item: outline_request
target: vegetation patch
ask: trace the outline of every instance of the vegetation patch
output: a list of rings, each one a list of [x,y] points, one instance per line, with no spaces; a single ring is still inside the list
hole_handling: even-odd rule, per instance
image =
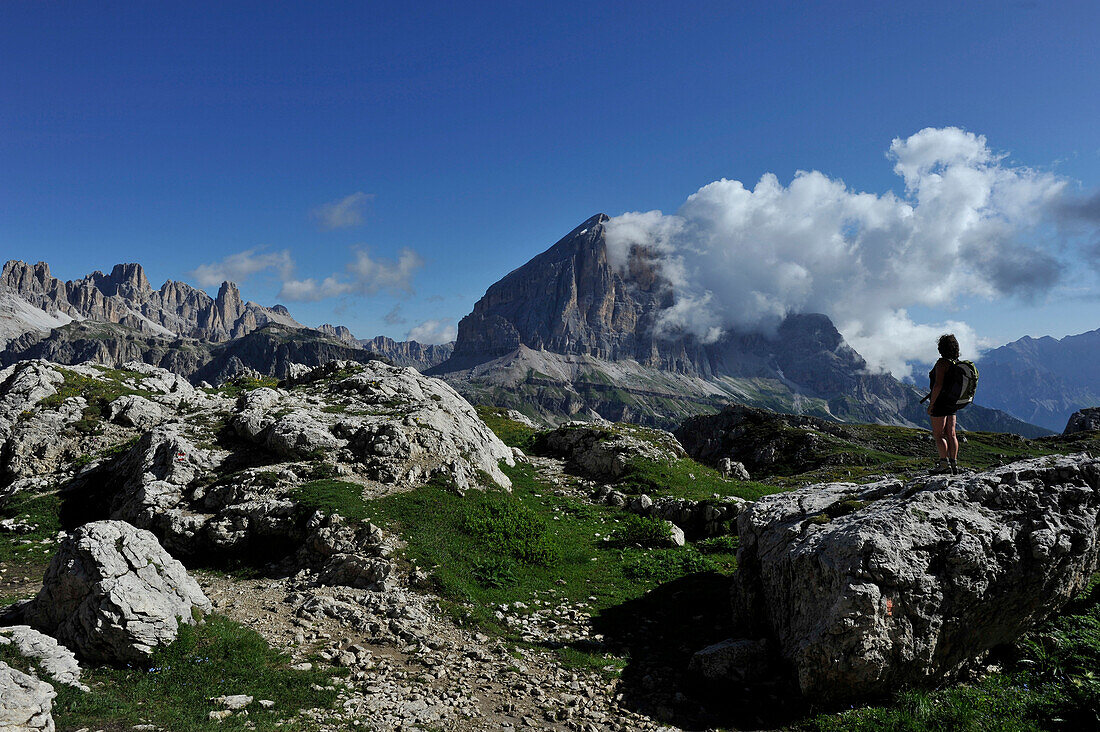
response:
[[[60,729],[93,728],[122,729],[141,722],[180,732],[209,730],[212,723],[207,714],[219,708],[209,698],[223,695],[244,694],[276,702],[269,711],[255,703],[248,708],[248,716],[233,715],[217,725],[218,730],[296,728],[298,709],[315,707],[332,708],[338,695],[330,686],[329,675],[321,672],[291,670],[289,657],[269,647],[258,633],[226,618],[212,614],[201,626],[182,626],[175,642],[156,652],[147,668],[87,668],[81,680],[93,688],[90,694],[58,684],[52,713]]]
[[[503,443],[511,447],[517,447],[527,452],[532,452],[542,432],[521,422],[508,418],[506,409],[489,406],[481,405],[476,407],[478,415]]]
[[[499,622],[493,615],[499,606],[520,601],[585,602],[596,615],[641,597],[661,583],[703,570],[731,574],[736,563],[733,553],[717,546],[706,556],[690,547],[645,549],[617,548],[610,539],[618,527],[634,516],[612,507],[590,504],[571,497],[554,495],[553,486],[543,482],[531,465],[502,468],[513,482],[512,494],[490,488],[480,495],[469,491],[464,498],[445,486],[429,484],[412,491],[368,501],[368,519],[398,534],[406,543],[402,556],[427,571],[454,618],[464,624],[470,623],[514,643],[523,644],[520,632]],[[569,646],[555,650],[562,662],[571,666],[600,669],[621,664],[616,659]],[[501,517],[512,528],[502,537],[484,524],[489,515]],[[616,613],[608,624],[630,623],[626,617]],[[543,561],[524,561],[524,557],[539,557]]]
[[[723,477],[718,471],[688,458],[665,461],[659,461],[643,458],[637,458],[631,461],[629,470],[619,483],[618,488],[627,493],[645,493],[697,500],[712,498],[716,495],[720,497],[734,496],[748,500],[755,500],[765,495],[782,491],[786,488],[754,481],[741,481]]]
[[[640,516],[632,513],[625,513],[620,523],[613,531],[611,537],[612,545],[623,547],[631,546],[656,547],[667,545],[672,537],[671,526],[666,522],[657,518]]]
[[[43,564],[53,553],[56,547],[54,540],[57,534],[62,528],[60,519],[61,499],[56,492],[36,493],[28,491],[19,493],[7,500],[0,510],[0,519],[15,519],[34,527],[31,532],[20,534],[5,534],[0,541],[0,563],[26,563]]]
[[[312,511],[319,510],[329,514],[337,514],[351,521],[360,521],[368,516],[367,502],[363,499],[363,486],[354,483],[327,478],[323,478],[303,484],[292,491],[291,496],[299,505]]]

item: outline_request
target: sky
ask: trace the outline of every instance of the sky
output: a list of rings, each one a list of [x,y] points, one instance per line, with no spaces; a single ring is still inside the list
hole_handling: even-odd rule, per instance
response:
[[[898,372],[920,352],[912,345],[942,327],[958,328],[972,351],[1031,335],[1064,335],[1100,328],[1100,77],[1100,4],[1093,2],[777,2],[615,3],[65,2],[9,0],[0,4],[0,258],[49,262],[55,275],[69,280],[125,260],[142,262],[151,281],[182,280],[214,292],[224,276],[238,281],[244,297],[266,305],[282,302],[305,324],[344,323],[359,337],[446,339],[487,287],[599,211],[613,216],[621,235],[660,242],[661,266],[680,279],[678,325],[706,334],[734,327],[765,327],[777,311],[816,308],[828,313],[872,363]],[[747,280],[742,262],[772,262]]]

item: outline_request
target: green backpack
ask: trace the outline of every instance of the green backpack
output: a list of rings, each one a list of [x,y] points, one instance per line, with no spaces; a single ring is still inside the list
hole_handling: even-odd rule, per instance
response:
[[[978,370],[973,362],[966,360],[953,361],[950,374],[948,376],[948,383],[954,383],[959,385],[959,395],[956,402],[956,408],[960,409],[969,405],[973,402],[979,377]]]
[[[979,377],[978,370],[972,361],[966,360],[952,360],[950,369],[946,375],[944,388],[948,389],[945,402],[954,397],[956,410],[964,408],[973,402]],[[930,390],[934,387],[934,368],[929,374]],[[926,401],[932,394],[928,394],[921,402]]]

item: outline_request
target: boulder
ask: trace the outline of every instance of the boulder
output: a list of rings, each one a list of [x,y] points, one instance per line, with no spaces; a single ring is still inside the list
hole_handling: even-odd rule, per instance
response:
[[[0,732],[23,732],[30,731],[53,732],[55,727],[52,715],[52,701],[56,697],[56,693],[51,685],[10,667],[6,663],[0,662]]]
[[[25,625],[0,628],[0,647],[10,645],[14,647],[23,657],[35,660],[44,673],[57,682],[80,688],[87,691],[87,687],[80,683],[81,669],[75,655],[72,651],[60,644],[53,638]]]
[[[166,417],[163,409],[158,405],[139,395],[124,395],[111,402],[108,408],[108,415],[110,419],[122,425],[136,428],[140,430],[147,430],[164,421]]]
[[[163,549],[153,534],[120,521],[97,521],[79,527],[63,541],[48,568],[40,592],[23,610],[24,622],[62,642],[84,659],[112,663],[143,662],[157,647],[173,642],[181,623],[193,624],[197,616],[209,611],[211,604],[181,564]]]
[[[812,699],[837,701],[884,694],[905,686],[933,685],[957,675],[994,646],[1009,643],[1083,589],[1098,566],[1100,511],[1100,460],[1081,455],[1026,460],[967,477],[931,476],[910,481],[886,480],[866,485],[826,484],[764,497],[737,517],[741,546],[732,592],[735,621],[756,637],[769,637],[795,670],[803,692]]]
[[[744,464],[738,461],[734,461],[727,457],[718,460],[718,470],[723,477],[746,481],[750,479],[750,475]]]
[[[615,480],[623,476],[629,469],[632,461],[639,458],[663,462],[684,458],[686,454],[674,436],[669,433],[658,430],[622,424],[616,425],[594,425],[582,422],[572,422],[561,426],[546,435],[544,443],[548,450],[568,460],[570,469],[595,480]]]
[[[1090,431],[1100,431],[1100,407],[1094,407],[1079,410],[1071,416],[1063,433],[1067,435],[1079,432]]]

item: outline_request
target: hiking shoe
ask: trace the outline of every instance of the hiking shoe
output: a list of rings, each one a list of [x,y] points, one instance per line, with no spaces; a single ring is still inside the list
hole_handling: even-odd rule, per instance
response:
[[[930,472],[933,474],[951,474],[952,472],[951,467],[947,460],[940,458]]]
[[[952,475],[957,475],[961,472],[955,460],[950,460],[949,458],[949,463],[950,471]]]

